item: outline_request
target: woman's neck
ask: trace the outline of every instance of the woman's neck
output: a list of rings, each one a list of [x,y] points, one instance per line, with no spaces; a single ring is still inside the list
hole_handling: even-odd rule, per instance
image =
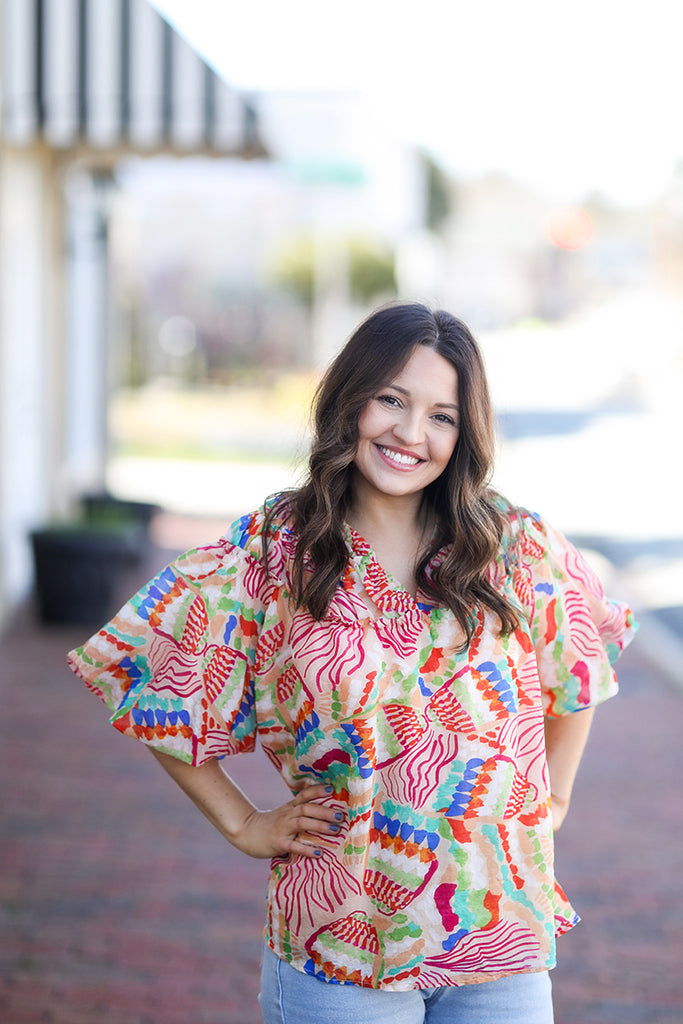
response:
[[[380,534],[385,533],[393,535],[397,534],[414,535],[424,531],[427,510],[421,492],[414,494],[396,496],[383,494],[365,487],[362,481],[358,481],[353,494],[353,499],[347,513],[346,518],[350,525],[365,537],[367,533]]]

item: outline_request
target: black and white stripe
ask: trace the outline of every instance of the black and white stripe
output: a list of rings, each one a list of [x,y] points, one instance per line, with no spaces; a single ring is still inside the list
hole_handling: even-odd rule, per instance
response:
[[[3,0],[2,127],[6,142],[24,146],[40,139],[61,150],[82,144],[96,150],[132,149],[136,151],[211,152],[219,154],[258,155],[262,152],[255,109],[242,94],[227,86],[146,0]]]

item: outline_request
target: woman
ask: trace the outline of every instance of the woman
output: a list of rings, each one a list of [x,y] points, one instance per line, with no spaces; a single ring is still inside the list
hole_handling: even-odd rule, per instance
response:
[[[552,832],[563,822],[594,706],[617,691],[611,663],[634,633],[628,608],[607,601],[595,575],[567,541],[536,516],[512,507],[487,486],[493,457],[492,416],[481,356],[467,327],[451,315],[408,303],[378,310],[360,326],[330,368],[315,397],[315,433],[307,483],[238,521],[222,541],[183,555],[133,598],[101,632],[70,656],[72,666],[111,707],[115,727],[142,740],[226,839],[250,856],[272,858],[260,1000],[266,1024],[368,1021],[550,1024],[552,1011],[548,970],[555,964],[555,938],[579,920],[554,879]],[[254,748],[256,734],[293,796],[273,810],[257,810],[224,772],[216,758]]]

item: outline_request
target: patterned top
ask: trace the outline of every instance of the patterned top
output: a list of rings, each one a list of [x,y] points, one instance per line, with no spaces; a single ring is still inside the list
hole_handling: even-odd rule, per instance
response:
[[[263,510],[238,520],[220,542],[185,553],[148,584],[90,641],[69,655],[70,664],[113,711],[112,723],[122,732],[193,764],[255,748],[256,736],[291,791],[316,781],[333,786],[330,803],[347,811],[340,834],[313,839],[322,856],[277,858],[271,864],[265,937],[274,952],[298,969],[326,980],[391,990],[457,985],[553,967],[556,937],[579,920],[555,880],[543,720],[595,705],[618,690],[611,664],[636,630],[627,606],[608,601],[596,576],[569,542],[534,515],[507,507],[510,529],[490,577],[520,612],[521,627],[507,638],[499,636],[496,616],[478,614],[473,642],[459,653],[461,632],[451,611],[420,594],[417,600],[385,573],[362,537],[348,527],[349,562],[327,615],[319,622],[289,601],[295,535],[286,521],[276,520],[269,541],[269,574],[262,560]]]

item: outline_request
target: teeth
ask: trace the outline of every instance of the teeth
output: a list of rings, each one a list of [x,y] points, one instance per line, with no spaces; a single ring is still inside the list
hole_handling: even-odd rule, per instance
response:
[[[379,450],[387,457],[397,463],[407,465],[415,465],[422,460],[417,458],[399,453],[388,448],[378,445]]]

